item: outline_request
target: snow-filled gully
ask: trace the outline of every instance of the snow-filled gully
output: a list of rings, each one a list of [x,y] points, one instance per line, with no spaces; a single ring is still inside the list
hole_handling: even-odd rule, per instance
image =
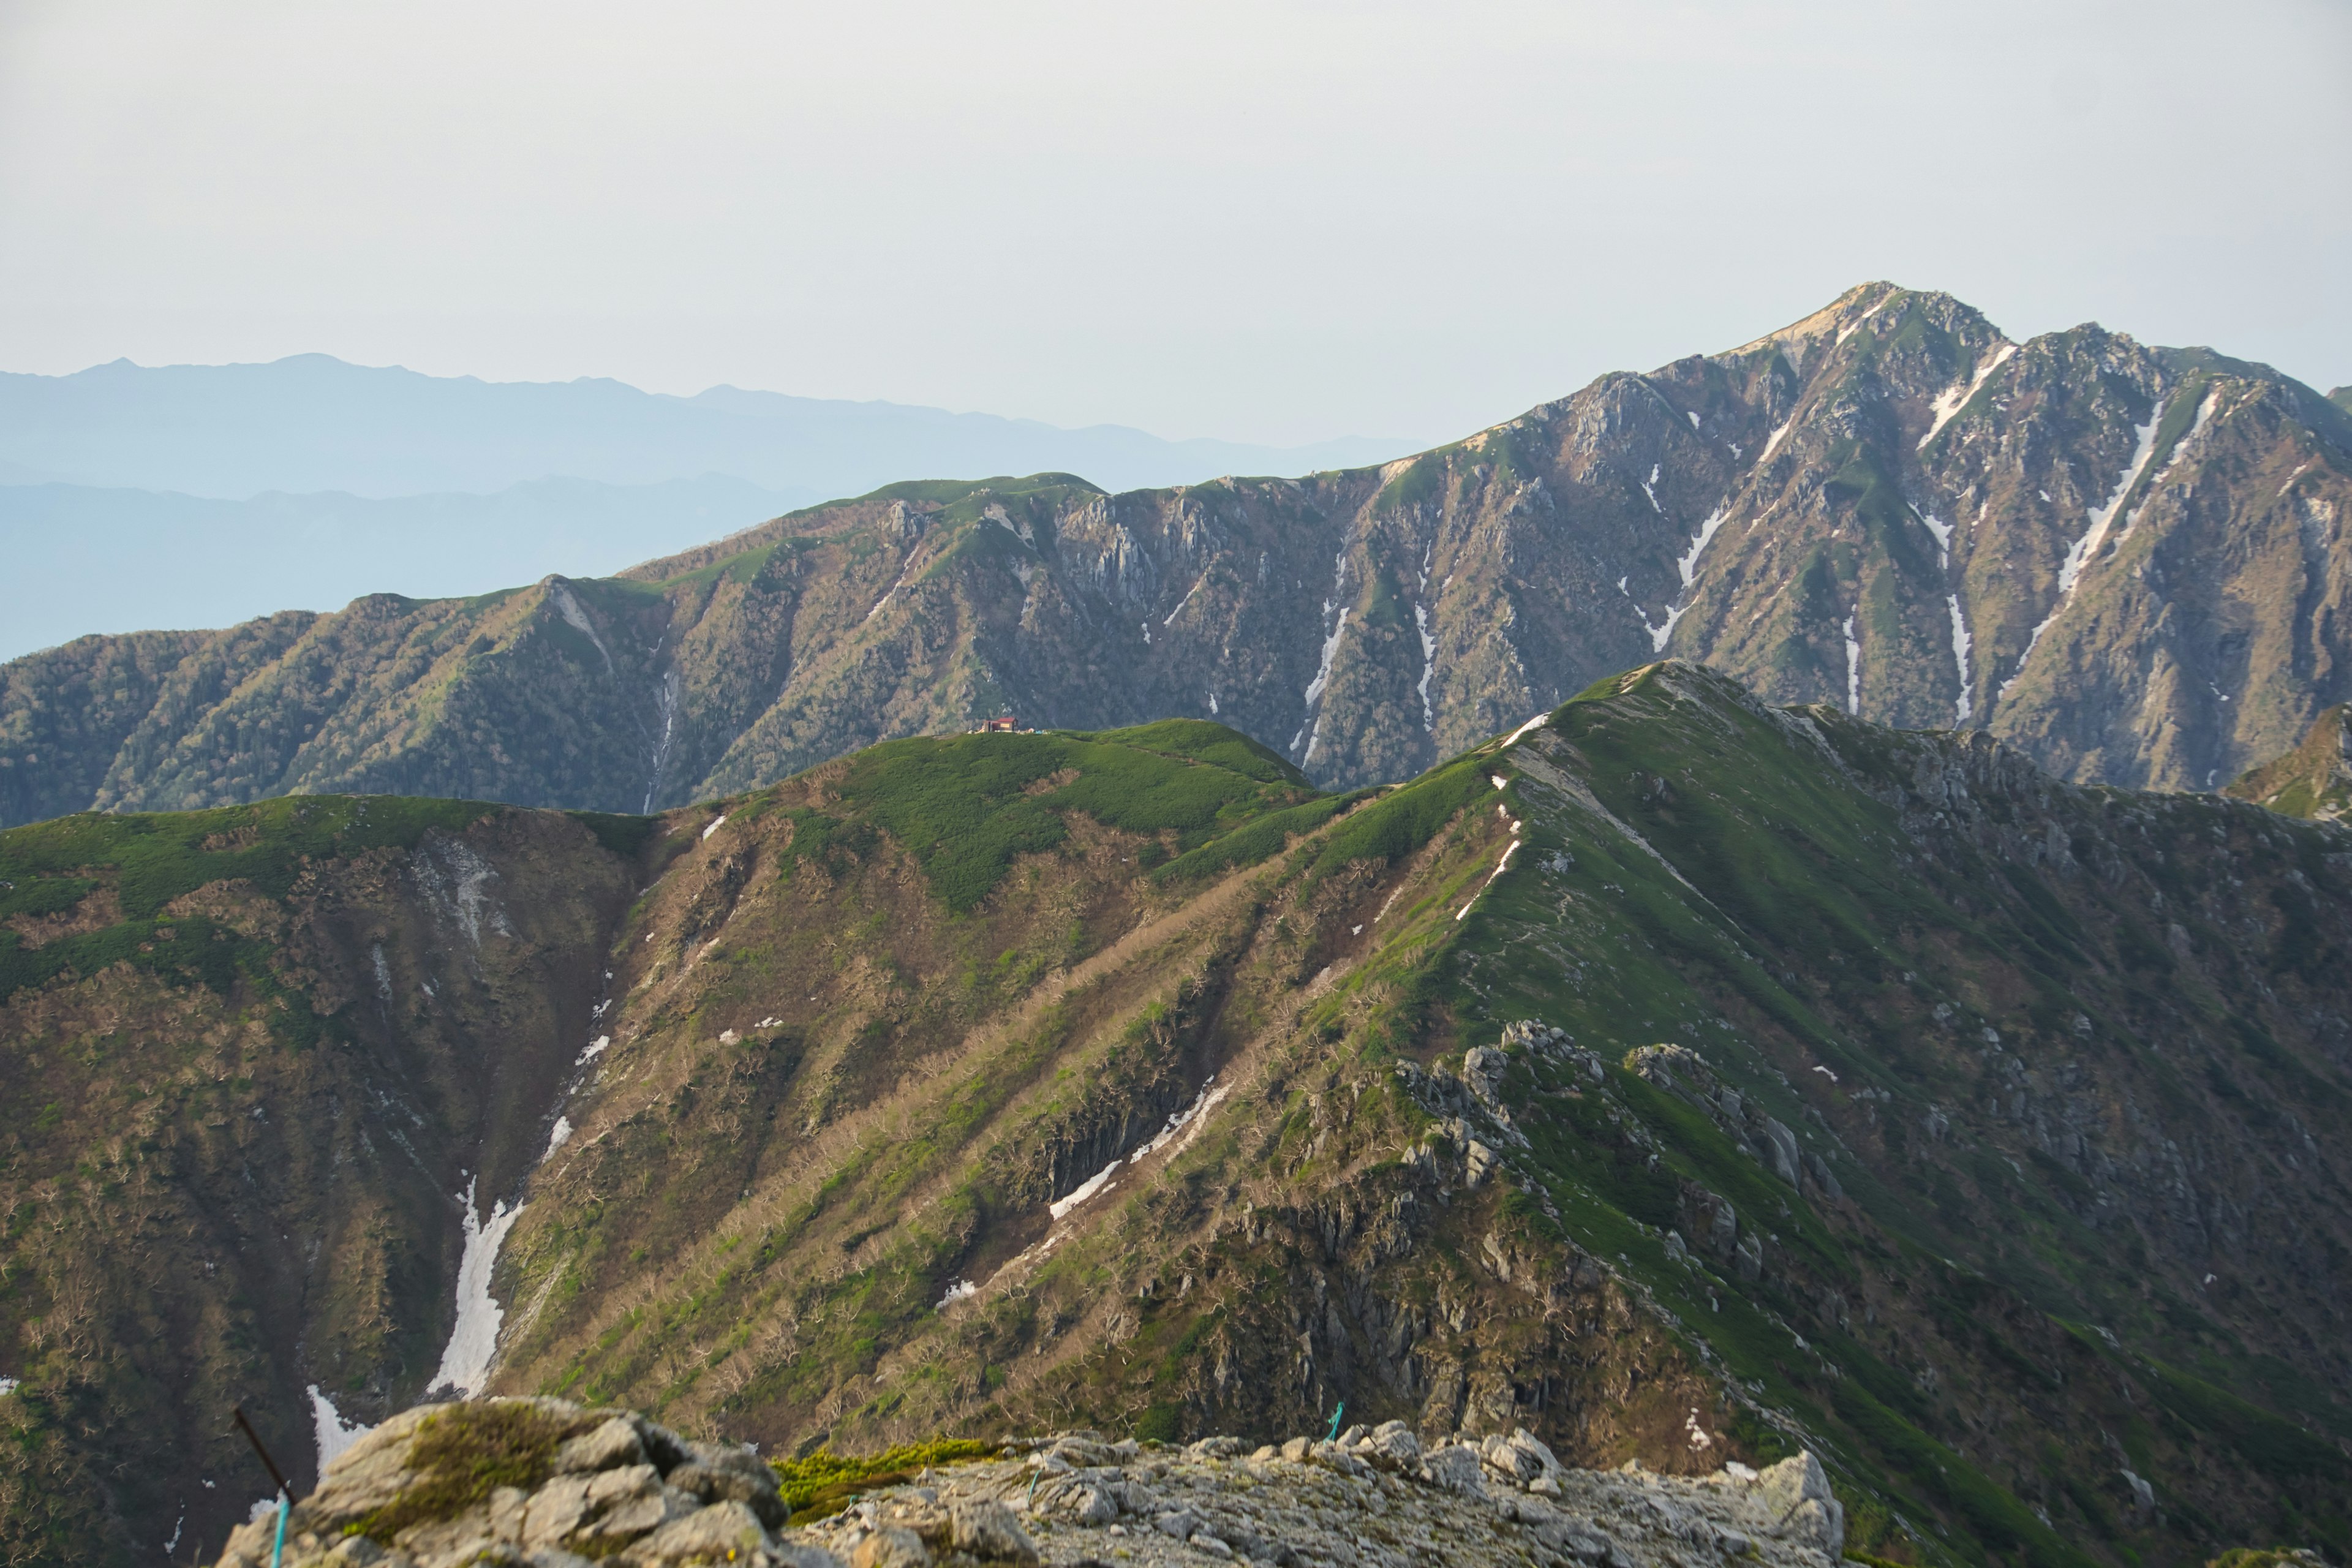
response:
[[[1323,602],[1323,615],[1329,618],[1335,610],[1338,616],[1321,647],[1318,672],[1304,692],[1305,717],[1290,748],[1302,763],[1311,760],[1319,744],[1320,718],[1319,701],[1327,689],[1336,656],[1342,643],[1349,612],[1342,598],[1347,571],[1345,550],[1336,555],[1333,597]]]
[[[2089,512],[2086,531],[2071,545],[2058,574],[2059,598],[2047,616],[2035,626],[2023,651],[2019,656],[2017,668],[1998,689],[1997,699],[2005,699],[2018,680],[2038,643],[2073,598],[2084,571],[2096,558],[2118,512],[2153,458],[2157,433],[2168,400],[2160,395],[2152,405],[2147,424],[2136,427],[2137,443],[2134,454],[2105,505]]]

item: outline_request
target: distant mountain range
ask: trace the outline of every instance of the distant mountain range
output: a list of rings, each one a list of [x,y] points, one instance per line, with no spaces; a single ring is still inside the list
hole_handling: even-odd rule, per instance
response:
[[[264,364],[145,367],[121,360],[61,377],[0,374],[0,483],[65,483],[241,500],[259,493],[340,491],[372,499],[444,492],[488,493],[551,476],[638,487],[714,473],[812,498],[856,494],[906,476],[971,478],[1045,469],[1074,471],[1111,489],[1198,481],[1226,473],[1295,472],[1383,459],[1407,448],[1403,441],[1350,438],[1286,448],[1204,439],[1171,441],[1117,425],[1069,430],[1033,421],[879,402],[824,400],[719,386],[689,397],[653,394],[603,377],[551,384],[437,377],[308,353]]]
[[[1174,715],[1221,719],[1271,746],[1326,786],[1405,778],[1623,668],[1674,654],[1728,670],[1773,702],[1824,702],[1896,727],[1987,729],[2074,782],[2208,790],[2298,743],[2323,707],[2352,698],[2352,418],[2326,396],[2270,369],[2199,349],[2154,349],[2092,324],[2017,343],[1953,297],[1873,282],[1741,348],[1593,384],[1457,443],[1378,467],[1112,493],[1074,475],[898,484],[598,581],[561,578],[469,601],[366,597],[339,615],[284,614],[227,630],[88,639],[0,668],[0,822],[86,808],[193,808],[294,792],[373,791],[639,811],[750,788],[893,735],[955,729],[1006,710],[1041,726],[1099,729]]]
[[[329,611],[373,590],[425,597],[467,596],[548,574],[602,576],[829,497],[856,494],[906,475],[969,476],[1064,468],[1115,488],[1195,481],[1226,473],[1289,471],[1393,457],[1408,442],[1349,439],[1290,449],[1210,440],[1170,441],[1114,425],[1071,431],[1032,421],[892,404],[830,401],[721,387],[688,398],[649,394],[612,380],[503,384],[352,365],[321,354],[260,364],[145,368],[123,360],[63,377],[0,374],[0,534],[18,582],[41,584],[37,599],[16,598],[0,625],[0,659],[17,657],[88,633],[212,626],[289,608]]]
[[[374,500],[335,491],[226,500],[161,491],[55,484],[0,486],[0,529],[15,582],[39,589],[13,596],[0,627],[0,658],[13,658],[89,634],[239,621],[289,607],[334,609],[370,591],[428,597],[470,595],[544,574],[551,561],[585,575],[606,575],[819,498],[812,491],[772,491],[740,479],[710,475],[644,485],[614,485],[566,478],[525,481],[488,495],[448,492]]]

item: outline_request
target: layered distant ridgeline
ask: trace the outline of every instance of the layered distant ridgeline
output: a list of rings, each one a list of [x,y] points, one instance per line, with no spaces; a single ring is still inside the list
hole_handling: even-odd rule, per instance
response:
[[[2342,1354],[2352,1231],[2352,837],[2223,797],[2070,786],[1983,736],[1890,731],[1826,707],[1768,709],[1718,674],[1672,662],[1619,678],[1394,791],[1319,795],[1280,758],[1218,725],[897,741],[763,790],[646,819],[339,797],[184,816],[79,817],[0,835],[0,1557],[115,1563],[218,1542],[260,1488],[225,1411],[240,1398],[307,1486],[322,1440],[415,1402],[434,1382],[636,1405],[691,1436],[759,1440],[767,1454],[1076,1426],[1170,1439],[1402,1419],[1428,1436],[1531,1429],[1571,1462],[1696,1473],[1811,1447],[1829,1463],[1859,1552],[1918,1564],[2189,1565],[2242,1542],[2352,1548],[2352,1375]]]
[[[1780,701],[1827,701],[1895,726],[1987,729],[2076,782],[2208,789],[2294,744],[2324,705],[2350,698],[2352,420],[2325,397],[2264,367],[2082,328],[2016,344],[1952,298],[1874,284],[1741,349],[1593,385],[1456,445],[1378,468],[1107,495],[1072,476],[906,485],[801,512],[612,581],[562,581],[461,602],[364,597],[336,616],[285,615],[225,631],[89,638],[0,668],[0,822],[85,808],[187,808],[306,791],[440,794],[604,810],[647,810],[761,784],[873,742],[1010,711],[1042,727],[1095,728],[1184,713],[1234,723],[1334,787],[1404,777],[1613,671],[1664,652],[1715,665]]]

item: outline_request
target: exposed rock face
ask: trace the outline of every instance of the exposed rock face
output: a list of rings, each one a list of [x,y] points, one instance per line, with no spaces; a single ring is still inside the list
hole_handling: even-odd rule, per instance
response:
[[[1204,1438],[1183,1448],[1104,1442],[1089,1432],[1008,1447],[1027,1457],[940,1468],[917,1484],[882,1485],[835,1516],[787,1530],[773,1473],[746,1448],[691,1444],[640,1415],[537,1398],[426,1406],[395,1416],[337,1460],[284,1521],[287,1568],[446,1568],[499,1563],[563,1568],[604,1559],[638,1568],[735,1563],[750,1568],[919,1568],[944,1564],[1082,1564],[1108,1558],[1169,1568],[1219,1559],[1279,1568],[1446,1564],[1607,1568],[1664,1561],[1748,1561],[1774,1568],[1825,1568],[1840,1560],[1843,1517],[1819,1461],[1805,1452],[1759,1472],[1740,1464],[1692,1479],[1566,1468],[1525,1429],[1479,1444],[1447,1441],[1426,1453],[1402,1424],[1255,1448],[1231,1437]],[[221,1568],[264,1568],[279,1536],[272,1513],[241,1527],[220,1555]]]
[[[958,729],[1008,710],[1034,724],[1092,729],[1184,714],[1232,722],[1333,785],[1406,778],[1622,668],[1667,652],[1725,668],[1775,702],[1826,702],[1890,725],[1990,730],[2065,778],[2137,787],[2209,788],[2294,743],[2323,705],[2350,698],[2352,417],[2268,368],[2083,327],[2015,344],[1959,300],[1874,282],[1741,349],[1601,381],[1459,443],[1378,468],[1106,495],[1072,476],[907,485],[793,515],[603,584],[561,580],[469,602],[367,597],[333,616],[285,615],[224,632],[86,639],[0,667],[0,824],[82,808],[188,808],[295,791],[426,793],[619,811],[646,810],[757,786],[895,734]]]
[[[561,1400],[502,1400],[417,1406],[387,1420],[329,1465],[317,1489],[289,1510],[283,1523],[286,1563],[422,1568],[529,1562],[538,1568],[565,1568],[606,1558],[638,1566],[738,1563],[818,1566],[829,1558],[779,1543],[770,1532],[786,1518],[772,1470],[740,1446],[692,1444],[635,1413],[587,1409]],[[222,1568],[266,1568],[278,1546],[280,1521],[266,1510],[232,1534],[219,1559]]]

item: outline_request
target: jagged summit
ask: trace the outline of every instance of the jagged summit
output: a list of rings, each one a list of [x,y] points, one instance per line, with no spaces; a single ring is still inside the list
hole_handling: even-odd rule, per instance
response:
[[[632,811],[745,790],[896,734],[952,731],[1006,710],[1045,726],[1100,730],[1184,714],[1234,724],[1332,788],[1409,778],[1615,670],[1668,653],[1727,670],[1776,703],[1825,702],[1896,727],[1984,729],[2075,782],[2208,790],[2297,742],[2352,664],[2339,604],[2352,590],[2352,420],[2276,372],[2205,351],[2158,350],[2090,324],[2015,343],[1952,296],[1874,282],[1739,350],[1612,376],[1456,443],[1377,468],[1109,494],[1072,475],[909,483],[804,510],[614,579],[427,604],[367,598],[331,616],[288,614],[222,632],[89,638],[0,668],[0,822],[82,809],[186,808],[299,791],[436,793]]]

